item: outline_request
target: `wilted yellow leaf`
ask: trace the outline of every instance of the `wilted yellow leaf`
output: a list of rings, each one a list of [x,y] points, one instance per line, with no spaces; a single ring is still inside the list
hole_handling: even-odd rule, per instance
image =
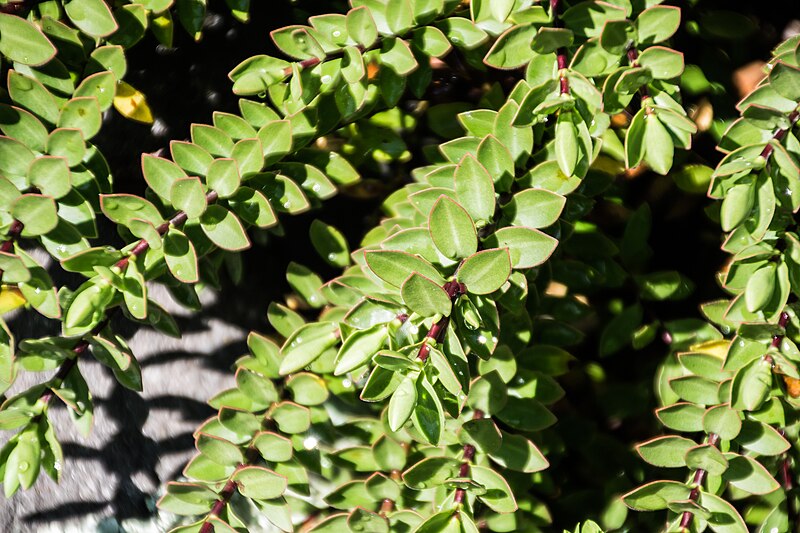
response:
[[[3,315],[25,305],[26,300],[18,288],[11,286],[2,286],[0,289],[0,315]]]
[[[121,80],[117,85],[116,94],[113,103],[116,110],[128,119],[147,124],[153,124],[153,117],[150,109],[147,103],[145,95],[129,84]]]

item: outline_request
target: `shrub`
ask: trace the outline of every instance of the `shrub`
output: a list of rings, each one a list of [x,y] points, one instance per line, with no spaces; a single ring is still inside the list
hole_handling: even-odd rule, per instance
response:
[[[177,515],[174,531],[276,530],[389,532],[544,531],[565,525],[580,533],[636,530],[746,532],[746,521],[764,531],[789,531],[798,520],[794,456],[800,328],[794,295],[800,293],[800,247],[792,214],[800,207],[800,144],[794,134],[800,96],[798,36],[776,47],[764,81],[738,104],[742,116],[715,133],[723,156],[714,171],[689,152],[703,114],[682,102],[681,86],[693,94],[720,91],[669,42],[681,25],[681,9],[654,1],[538,3],[522,0],[353,0],[348,7],[270,32],[278,52],[244,59],[229,75],[240,113],[214,112],[211,124],[192,124],[189,141],[171,141],[170,157],[142,154],[143,195],[120,192],[103,155],[92,142],[111,107],[133,121],[153,121],[143,93],[125,82],[126,51],[149,33],[171,47],[175,21],[199,40],[206,14],[206,0],[54,1],[0,3],[0,51],[8,61],[7,93],[0,109],[0,210],[5,237],[0,254],[4,312],[23,307],[60,323],[61,334],[17,340],[1,321],[0,388],[9,395],[0,409],[0,429],[15,431],[0,452],[0,472],[6,497],[33,486],[42,470],[57,481],[67,466],[47,409],[61,401],[83,432],[93,424],[91,391],[78,362],[90,356],[109,367],[122,386],[141,391],[142,370],[115,325],[121,318],[179,336],[177,323],[147,293],[160,283],[184,306],[200,311],[199,290],[248,267],[237,252],[283,233],[281,219],[319,208],[340,190],[352,190],[367,176],[400,174],[402,182],[383,199],[381,221],[362,230],[356,250],[343,232],[317,218],[307,239],[334,276],[328,281],[300,262],[288,264],[289,301],[269,303],[270,334],[250,333],[247,353],[234,363],[235,385],[208,400],[217,413],[194,432],[197,451],[177,481],[166,484],[158,504],[162,512]],[[705,189],[715,202],[705,211],[726,233],[722,250],[732,256],[716,277],[725,297],[706,288],[711,280],[673,271],[658,237],[669,219],[655,215],[636,186],[668,175],[687,198]],[[470,86],[460,101],[437,101],[443,65]],[[668,306],[686,299],[698,285],[715,300],[701,306],[703,321],[689,308]],[[58,287],[33,249],[43,249],[72,278]],[[742,23],[735,12],[727,24],[700,17],[713,38]],[[21,372],[49,372],[50,378],[25,390],[16,379]],[[232,17],[248,21],[249,1],[227,0]],[[637,463],[629,452],[635,440],[640,458],[670,475]],[[648,414],[652,376],[658,409]],[[654,419],[676,434],[655,436]]]

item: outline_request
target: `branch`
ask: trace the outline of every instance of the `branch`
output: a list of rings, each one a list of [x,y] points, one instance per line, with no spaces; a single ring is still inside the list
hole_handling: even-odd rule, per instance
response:
[[[635,68],[639,66],[638,61],[638,51],[635,47],[631,46],[627,49],[626,55],[630,66]],[[642,103],[651,97],[646,83],[639,88],[640,97]],[[650,114],[654,111],[649,107],[646,113]]]
[[[459,477],[464,478],[470,476],[470,466],[475,454],[476,450],[474,446],[470,444],[465,444],[463,448],[463,461],[460,467],[459,473]],[[454,495],[454,501],[457,505],[461,505],[466,494],[466,489],[458,488]],[[484,418],[484,412],[480,410],[474,410],[473,419],[480,419]]]
[[[692,489],[689,496],[689,500],[696,502],[699,498],[702,485],[704,482],[707,475],[707,471],[703,469],[698,469],[695,473],[693,480],[694,487]],[[693,519],[693,513],[689,511],[685,511],[682,516],[680,527],[682,531],[687,530]],[[710,433],[707,439],[707,443],[712,446],[716,447],[719,441],[719,436],[714,433]]]
[[[780,129],[776,131],[772,138],[775,142],[780,142],[798,121],[800,118],[800,111],[795,110],[788,117],[790,124],[786,129]],[[766,159],[770,157],[774,150],[773,144],[768,143],[762,151],[760,155]]]
[[[0,252],[6,253],[10,253],[13,249],[14,243],[19,236],[24,226],[19,220],[14,220],[11,225],[7,234],[7,238],[0,246]],[[0,268],[0,281],[2,281],[4,271]]]
[[[557,61],[557,66],[559,71],[560,89],[560,93],[570,95],[569,81],[568,79],[564,74],[564,70],[567,69],[568,61],[566,48],[563,47],[558,49],[556,53]],[[558,11],[560,0],[550,0],[550,14],[553,21],[553,26],[557,28],[561,27],[561,22],[558,16]]]
[[[114,266],[124,270],[127,266],[131,257],[137,257],[147,251],[151,247],[145,239],[141,239],[131,250],[129,255],[119,260]],[[170,227],[179,227],[187,221],[188,217],[184,211],[178,211],[172,218],[158,226],[157,231],[160,236],[166,235]],[[207,203],[211,204],[217,201],[219,194],[215,191],[211,191],[206,194],[206,199]]]
[[[428,358],[430,351],[430,345],[427,339],[430,339],[437,343],[441,342],[447,329],[449,322],[449,317],[443,317],[432,325],[428,332],[418,353],[417,358],[424,362]],[[457,281],[448,281],[443,287],[453,303],[462,295],[466,293],[466,287],[461,283]]]

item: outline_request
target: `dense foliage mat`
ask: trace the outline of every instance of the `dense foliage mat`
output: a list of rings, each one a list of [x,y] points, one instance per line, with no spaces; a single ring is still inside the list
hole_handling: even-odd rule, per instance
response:
[[[287,266],[288,299],[268,304],[269,335],[250,333],[247,353],[234,363],[235,387],[207,396],[216,413],[195,431],[197,453],[158,501],[161,512],[175,515],[175,531],[457,532],[506,531],[665,531],[788,532],[798,523],[796,444],[798,440],[800,245],[794,214],[800,207],[800,146],[795,127],[800,117],[800,36],[780,43],[732,117],[709,119],[710,98],[726,91],[676,49],[681,41],[746,37],[748,18],[733,12],[695,13],[681,36],[682,9],[653,0],[549,0],[355,0],[270,32],[276,52],[250,56],[228,73],[240,112],[214,112],[209,124],[195,124],[162,155],[141,155],[142,194],[117,186],[97,140],[111,113],[145,124],[155,120],[144,92],[125,81],[130,48],[141,40],[170,48],[179,30],[199,40],[208,19],[206,0],[8,0],[0,2],[0,51],[6,83],[0,101],[0,223],[2,229],[0,310],[14,317],[37,313],[59,324],[60,334],[20,339],[0,320],[0,429],[14,431],[0,452],[0,473],[6,497],[33,486],[42,471],[57,481],[69,469],[47,410],[62,401],[80,430],[89,433],[93,418],[91,387],[81,372],[81,359],[92,357],[109,367],[121,385],[138,392],[144,386],[138,360],[113,325],[122,318],[179,337],[177,323],[147,292],[160,283],[186,308],[202,312],[199,294],[260,266],[242,260],[243,249],[283,237],[285,218],[321,208],[330,197],[380,184],[383,217],[354,238],[319,218],[311,222],[307,238],[328,275],[295,261]],[[702,229],[720,225],[725,263],[682,275],[664,255],[682,253],[661,243],[670,219],[655,218],[650,203],[682,203],[706,191],[714,203],[689,202]],[[678,197],[641,193],[642,182],[664,183],[679,190]],[[226,0],[229,16],[248,22],[249,0]],[[715,143],[723,157],[712,170],[707,147],[693,148],[693,138]],[[690,296],[713,297],[696,310],[672,306]],[[49,375],[27,389],[16,379],[26,372]],[[444,91],[448,75],[463,94]]]

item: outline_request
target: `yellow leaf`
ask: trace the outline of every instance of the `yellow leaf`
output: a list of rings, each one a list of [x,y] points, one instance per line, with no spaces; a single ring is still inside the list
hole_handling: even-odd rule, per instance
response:
[[[690,349],[693,352],[698,352],[714,356],[724,361],[730,346],[730,340],[722,340],[714,340],[705,342],[691,346]]]
[[[147,103],[145,95],[126,82],[120,81],[117,85],[116,93],[113,104],[116,110],[125,117],[131,120],[147,124],[153,124],[153,117],[150,109]]]
[[[0,315],[3,315],[25,305],[26,300],[18,288],[10,286],[3,286],[0,289]]]

